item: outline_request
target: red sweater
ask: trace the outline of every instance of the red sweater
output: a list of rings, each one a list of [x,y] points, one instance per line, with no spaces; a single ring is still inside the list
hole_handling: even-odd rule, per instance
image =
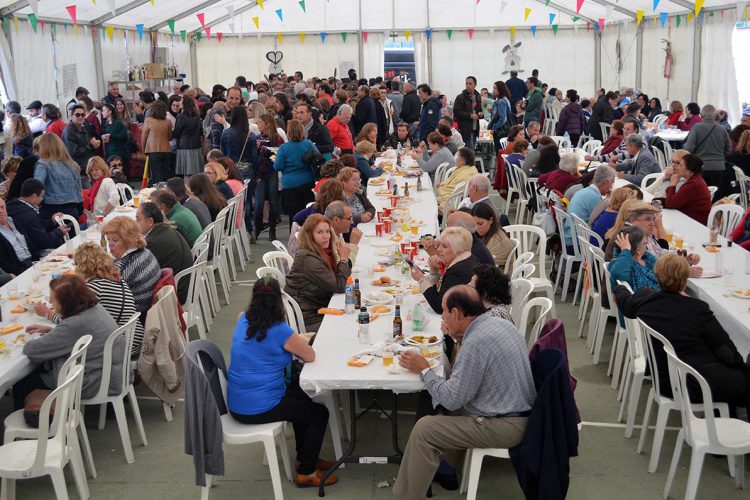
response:
[[[48,124],[48,125],[45,131],[47,133],[53,133],[62,139],[62,134],[67,124],[60,119],[58,119]]]
[[[730,238],[732,241],[737,242],[743,235],[745,231],[746,226],[748,222],[748,217],[750,217],[750,207],[745,214],[740,222],[731,233]],[[750,250],[750,239],[749,239],[741,243],[739,243],[741,247]]]
[[[348,124],[344,124],[339,121],[338,117],[334,117],[325,124],[330,133],[333,144],[338,147],[343,151],[353,151],[354,147],[351,131],[348,126]]]
[[[706,183],[701,175],[694,175],[683,184],[679,191],[676,191],[675,186],[668,187],[666,191],[666,199],[665,208],[678,210],[702,224],[706,226],[711,207],[711,196]]]
[[[700,115],[695,115],[683,122],[678,122],[677,125],[681,130],[685,131],[689,131],[696,124],[701,122],[701,118]]]
[[[623,135],[610,135],[610,137],[604,142],[602,151],[601,151],[600,155],[604,155],[608,154],[612,152],[622,143]]]
[[[668,118],[665,125],[670,126],[676,127],[677,126],[682,113],[672,113]]]
[[[538,177],[538,185],[563,193],[572,185],[580,181],[580,177],[574,175],[562,169],[558,169],[542,175]]]

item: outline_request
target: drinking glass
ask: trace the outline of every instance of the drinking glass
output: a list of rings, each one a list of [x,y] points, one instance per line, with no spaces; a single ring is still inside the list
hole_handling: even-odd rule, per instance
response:
[[[665,227],[665,240],[671,245],[673,238],[673,232],[672,228],[668,227]]]
[[[7,288],[8,288],[8,300],[16,300],[19,298],[18,293],[18,286],[14,284],[9,284]]]
[[[734,267],[730,265],[726,265],[723,271],[723,275],[725,287],[732,290],[735,286],[734,277]]]
[[[674,236],[674,241],[675,245],[678,249],[682,249],[683,248],[684,240],[684,236],[680,233],[674,233],[673,238]]]
[[[394,356],[392,352],[387,352],[383,354],[382,358],[383,362],[383,366],[388,366],[392,365],[394,360]]]

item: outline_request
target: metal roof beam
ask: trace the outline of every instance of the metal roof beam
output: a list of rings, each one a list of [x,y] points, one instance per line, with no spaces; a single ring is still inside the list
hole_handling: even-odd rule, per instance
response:
[[[115,9],[114,14],[110,12],[105,15],[99,17],[92,20],[92,25],[100,25],[116,17],[124,14],[151,1],[149,0],[135,0],[121,7]]]
[[[629,17],[632,19],[637,19],[637,15],[634,11],[629,10],[605,0],[592,0],[593,2],[606,7],[612,7],[614,11],[616,11]]]
[[[695,9],[695,3],[691,1],[687,0],[669,0],[670,2],[680,6],[686,8],[690,11],[694,11]]]
[[[217,25],[230,20],[233,16],[227,14],[220,17],[213,21],[206,23],[204,26],[192,31],[192,33],[196,33],[206,28],[211,28]],[[258,4],[257,0],[253,0],[248,4],[234,10],[234,15],[236,15],[249,10],[256,6]]]
[[[596,23],[597,21],[583,15],[577,13],[573,10],[566,7],[550,1],[548,5],[546,0],[536,0],[537,2],[566,14],[570,15],[572,17],[579,17],[580,19],[592,24]]]
[[[25,8],[25,7],[29,6],[28,0],[21,0],[13,3],[4,8],[0,9],[0,16],[7,16],[13,14],[13,13]]]
[[[216,0],[209,0],[203,2],[196,6],[184,11],[177,15],[149,27],[148,30],[151,31],[159,30],[164,27],[168,25],[168,20],[173,20],[177,21],[194,14],[198,13],[204,9],[212,6],[216,4]]]

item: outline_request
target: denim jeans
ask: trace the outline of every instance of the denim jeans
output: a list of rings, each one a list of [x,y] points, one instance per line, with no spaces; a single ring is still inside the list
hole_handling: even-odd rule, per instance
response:
[[[279,211],[278,200],[279,200],[278,181],[278,176],[275,172],[271,172],[264,178],[260,178],[256,181],[255,188],[255,204],[256,224],[259,229],[261,226],[265,201],[269,201],[269,226],[275,226]]]
[[[251,165],[250,167],[241,169],[238,170],[242,175],[244,180],[250,180],[246,194],[244,217],[246,229],[249,233],[253,231],[254,203],[253,204],[254,191],[253,186],[255,186],[255,174],[254,169]]]

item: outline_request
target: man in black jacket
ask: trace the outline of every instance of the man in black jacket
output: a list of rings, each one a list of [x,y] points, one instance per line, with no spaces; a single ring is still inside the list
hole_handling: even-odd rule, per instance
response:
[[[7,213],[17,225],[23,228],[25,235],[30,241],[34,249],[41,252],[59,247],[63,242],[63,236],[71,230],[66,226],[60,226],[53,218],[44,222],[39,213],[39,207],[43,202],[45,190],[44,184],[35,178],[25,180],[21,188],[21,197],[7,202]]]
[[[86,119],[86,112],[84,108],[81,104],[73,104],[70,109],[72,118],[69,123],[63,131],[62,138],[67,149],[74,161],[80,166],[82,171],[86,170],[88,160],[93,156],[94,152],[100,145],[100,141],[95,138],[90,136],[84,124]]]
[[[419,120],[420,112],[422,104],[415,87],[413,83],[410,82],[405,84],[405,93],[400,114],[400,118],[405,122],[411,126],[415,122]]]
[[[453,112],[458,125],[458,129],[467,147],[473,150],[479,131],[479,119],[483,117],[482,106],[482,100],[480,94],[475,90],[477,82],[475,76],[467,76],[465,82],[465,90],[455,98]]]
[[[15,225],[12,219],[8,216],[6,206],[4,200],[0,199],[0,268],[9,273],[17,275],[23,272],[32,265],[32,261],[38,257],[31,242],[22,228]]]
[[[321,154],[331,154],[334,149],[334,145],[327,127],[322,124],[318,121],[313,119],[312,108],[310,105],[304,102],[298,102],[295,106],[293,110],[294,117],[302,123],[307,139],[314,143]]]
[[[378,121],[375,101],[369,96],[370,88],[366,85],[360,85],[357,92],[358,101],[352,121],[354,129],[354,135],[357,136],[366,123],[373,123],[377,125]]]
[[[589,133],[591,137],[597,140],[603,141],[603,137],[600,123],[604,123],[611,124],[615,117],[614,112],[617,102],[617,97],[615,93],[611,91],[604,96],[600,96],[593,108],[591,117],[589,121]]]

